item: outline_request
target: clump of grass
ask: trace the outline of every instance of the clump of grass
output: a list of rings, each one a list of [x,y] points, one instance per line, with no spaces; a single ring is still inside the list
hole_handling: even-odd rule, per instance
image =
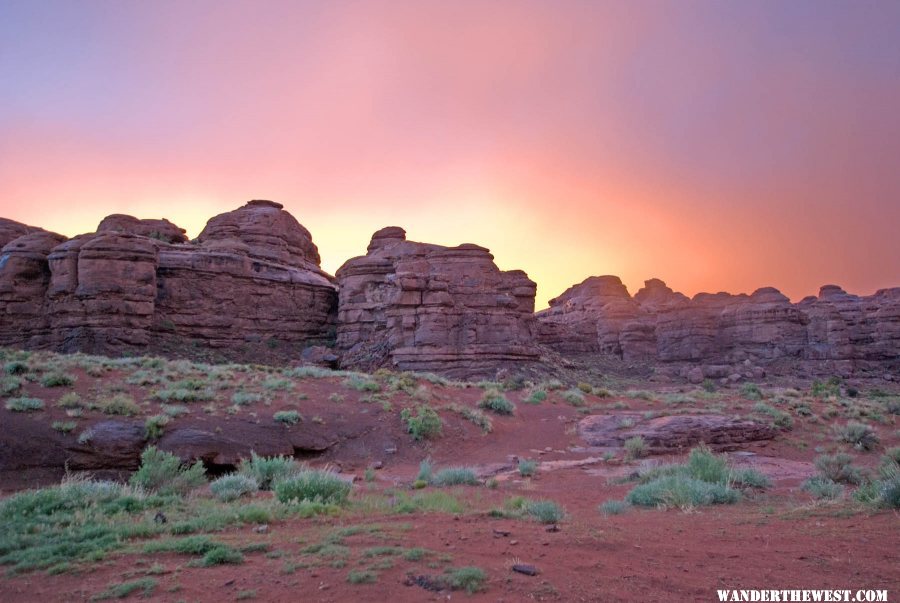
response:
[[[547,391],[551,391],[563,389],[565,388],[565,384],[558,379],[551,379],[541,384],[540,389]]]
[[[341,382],[344,386],[357,391],[376,393],[381,391],[381,386],[377,381],[366,378],[361,375],[353,375]]]
[[[225,546],[219,546],[208,550],[197,564],[201,567],[208,567],[227,564],[234,565],[243,563],[244,559],[243,555],[238,551]]]
[[[717,483],[712,483],[680,475],[671,475],[637,486],[626,495],[626,501],[632,504],[640,506],[660,506],[686,508],[715,504],[731,504],[740,499],[740,493],[725,485]]]
[[[165,426],[170,422],[171,418],[165,414],[150,416],[145,420],[144,429],[145,439],[154,440],[160,438],[164,431]]]
[[[12,375],[22,375],[30,372],[30,368],[26,362],[14,360],[13,361],[7,362],[4,366],[4,370],[7,374]]]
[[[518,463],[518,471],[521,477],[531,477],[535,475],[538,466],[538,462],[534,460],[520,459]]]
[[[631,460],[642,458],[647,455],[647,446],[645,440],[640,436],[636,436],[628,439],[624,442],[625,454],[626,459]]]
[[[830,397],[835,398],[840,397],[840,390],[842,381],[840,377],[833,376],[824,382],[817,380],[814,381],[811,387],[810,393],[813,397],[822,399]]]
[[[606,516],[623,514],[629,509],[630,505],[624,500],[607,500],[598,507],[599,511]]]
[[[210,483],[210,490],[215,497],[222,501],[229,502],[237,499],[247,494],[251,494],[257,491],[259,487],[256,481],[251,477],[237,473],[221,476]]]
[[[139,405],[128,395],[120,393],[100,400],[91,406],[105,414],[123,416],[133,416],[139,414],[141,410]]]
[[[789,413],[783,411],[775,408],[768,404],[761,402],[754,405],[754,411],[758,413],[765,414],[771,417],[775,426],[785,429],[790,429],[793,424],[793,420]]]
[[[490,433],[493,428],[492,419],[480,410],[466,406],[455,404],[449,404],[446,408],[456,413],[477,426],[485,433]]]
[[[189,411],[188,408],[182,405],[169,405],[165,404],[161,406],[162,413],[171,418],[176,418],[184,415],[190,412]]]
[[[430,483],[439,486],[468,485],[477,485],[479,482],[473,470],[465,467],[449,467],[441,470],[434,474]]]
[[[741,388],[741,393],[743,397],[749,400],[760,400],[764,397],[761,389],[757,384],[752,382],[749,382],[744,384]]]
[[[300,502],[307,501],[317,503],[342,505],[346,502],[351,490],[351,484],[341,479],[334,473],[330,471],[305,469],[300,471],[292,476],[278,481],[274,487],[276,498],[283,503]]]
[[[430,407],[423,405],[416,406],[415,414],[408,408],[401,410],[401,419],[406,423],[408,432],[411,434],[414,440],[431,439],[438,437],[442,434],[443,422],[440,416]]]
[[[849,454],[843,453],[838,453],[833,455],[821,455],[815,459],[814,464],[824,477],[835,482],[851,484],[859,484],[863,482],[863,477],[859,469],[851,465],[853,459]]]
[[[337,392],[333,392],[328,396],[328,400],[332,402],[339,403],[344,401],[345,400],[345,396],[344,395]]]
[[[419,470],[415,481],[421,481],[427,484],[431,482],[433,478],[434,469],[432,461],[429,459],[423,459],[419,465]]]
[[[271,490],[274,483],[289,477],[300,471],[302,467],[290,457],[284,456],[262,457],[251,451],[251,458],[242,460],[237,473],[253,479],[261,490]]]
[[[150,446],[144,450],[141,456],[141,466],[131,477],[129,481],[131,485],[141,487],[149,491],[157,492],[162,495],[171,494],[183,495],[206,483],[205,471],[202,463],[198,461],[192,465],[183,465],[180,459],[172,454]]]
[[[66,373],[56,372],[48,372],[40,380],[41,385],[48,388],[59,387],[69,387],[75,384],[75,377]]]
[[[215,399],[215,393],[211,389],[203,387],[200,383],[192,381],[184,381],[167,388],[161,389],[154,392],[153,397],[158,400],[164,402],[177,402],[186,403],[208,401]]]
[[[347,582],[351,584],[369,584],[376,583],[378,575],[375,571],[358,571],[354,570],[349,572],[347,578]]]
[[[90,599],[96,601],[112,599],[123,599],[128,597],[138,591],[142,591],[143,598],[149,598],[153,593],[158,584],[157,580],[149,577],[145,577],[137,580],[110,585],[107,589],[97,594]]]
[[[815,476],[805,481],[800,488],[808,492],[816,499],[835,499],[841,497],[844,491],[844,487],[828,478],[823,476]]]
[[[17,398],[9,398],[5,404],[5,409],[15,412],[31,412],[42,411],[45,406],[44,401],[40,399],[27,397],[19,397]]]
[[[232,405],[244,406],[255,403],[261,402],[263,398],[262,394],[253,392],[239,391],[235,391],[231,398]]]
[[[529,394],[523,401],[524,403],[531,404],[540,404],[545,401],[548,395],[547,391],[542,389],[533,389]]]
[[[60,408],[69,409],[81,408],[83,405],[82,399],[77,392],[68,392],[59,398],[57,404]]]
[[[586,394],[592,393],[593,389],[592,385],[588,383],[584,382],[579,382],[577,385],[577,389]]]
[[[296,410],[290,410],[286,411],[279,411],[273,414],[273,421],[287,425],[294,425],[300,422],[302,419],[301,415]]]
[[[574,388],[566,391],[561,394],[561,397],[568,403],[573,406],[577,407],[581,407],[585,405],[585,398],[583,393],[579,390]]]
[[[286,391],[294,388],[294,384],[291,380],[273,377],[265,379],[262,383],[262,387],[268,390],[277,391]]]
[[[22,383],[19,378],[11,376],[3,376],[0,380],[0,395],[5,396],[9,396],[17,392],[21,387]]]
[[[77,427],[77,423],[74,421],[56,421],[51,424],[53,429],[62,433],[69,433],[73,431]]]
[[[445,571],[446,575],[447,583],[452,590],[464,590],[469,594],[474,594],[482,590],[487,577],[484,571],[478,567],[470,566],[457,568],[450,568]]]
[[[524,509],[527,515],[542,523],[547,524],[557,523],[563,519],[565,515],[563,508],[556,502],[549,500],[527,501]]]
[[[499,389],[491,388],[486,389],[481,399],[478,403],[478,407],[494,412],[501,415],[512,415],[515,411],[515,405],[506,398]]]
[[[873,450],[878,446],[879,440],[874,430],[868,425],[850,420],[844,427],[836,426],[835,431],[840,441],[850,444],[858,450],[865,451],[869,451]]]

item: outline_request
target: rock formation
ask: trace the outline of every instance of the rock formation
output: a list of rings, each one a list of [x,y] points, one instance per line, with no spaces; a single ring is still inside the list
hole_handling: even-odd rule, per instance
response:
[[[339,289],[337,347],[343,353],[343,365],[366,367],[389,365],[406,370],[438,371],[447,374],[465,376],[481,373],[494,373],[497,368],[535,360],[539,357],[535,344],[533,311],[536,285],[521,271],[499,271],[488,250],[471,244],[449,247],[407,241],[403,228],[389,227],[374,233],[366,255],[349,260],[336,273]]]
[[[810,297],[794,305],[774,287],[761,288],[751,295],[711,294],[701,293],[691,299],[668,288],[661,280],[652,279],[632,298],[616,276],[592,277],[550,301],[550,308],[537,314],[539,341],[563,353],[586,353],[612,355],[629,362],[683,365],[685,376],[695,367],[691,379],[724,378],[734,374],[759,377],[763,367],[778,371],[808,371],[844,375],[864,373],[896,372],[900,366],[900,288],[886,289],[867,297],[854,296],[833,285],[823,287],[818,297]]]
[[[319,268],[319,255],[308,231],[277,203],[253,200],[240,209],[212,218],[196,242],[188,242],[183,230],[166,220],[142,220],[117,214],[103,219],[96,232],[66,240],[61,236],[8,221],[0,222],[0,236],[22,235],[6,243],[0,255],[0,344],[109,354],[177,350],[190,343],[220,350],[224,357],[249,359],[247,346],[263,343],[273,347],[286,343],[302,345],[326,339],[332,331],[337,290],[330,277]]]

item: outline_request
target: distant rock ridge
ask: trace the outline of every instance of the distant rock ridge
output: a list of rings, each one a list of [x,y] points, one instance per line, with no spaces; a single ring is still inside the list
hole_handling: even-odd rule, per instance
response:
[[[870,296],[855,296],[834,285],[824,285],[818,294],[795,303],[769,286],[750,294],[700,293],[691,298],[672,290],[661,279],[649,279],[633,297],[617,276],[592,276],[566,290],[545,310],[534,314],[535,285],[522,270],[500,271],[488,249],[470,243],[451,247],[407,240],[403,227],[390,226],[373,233],[365,255],[348,260],[333,277],[323,271],[311,233],[277,202],[255,199],[236,209],[213,217],[195,240],[189,241],[183,229],[165,219],[146,220],[116,213],[103,219],[95,232],[67,237],[0,217],[0,345],[109,354],[155,353],[196,357],[213,350],[216,357],[247,362],[317,362],[331,366],[431,371],[462,378],[496,376],[498,371],[527,369],[550,362],[559,366],[594,359],[650,368],[693,380],[756,378],[768,371],[882,375],[894,378],[900,373],[900,288],[883,289]]]
[[[751,294],[700,293],[691,298],[673,291],[658,279],[651,279],[632,297],[617,276],[589,277],[550,302],[550,308],[537,313],[539,342],[563,353],[611,355],[632,363],[663,364],[667,363],[766,366],[781,369],[813,370],[820,369],[837,374],[854,374],[860,372],[897,371],[900,366],[900,288],[883,289],[870,296],[851,295],[834,285],[822,286],[818,297],[811,296],[795,304],[773,287],[760,288]],[[728,368],[710,371],[717,377],[727,376]]]

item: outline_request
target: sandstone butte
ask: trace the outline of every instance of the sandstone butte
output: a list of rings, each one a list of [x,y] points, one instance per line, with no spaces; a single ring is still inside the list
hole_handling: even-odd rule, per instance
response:
[[[535,285],[522,270],[499,271],[489,250],[470,243],[451,247],[408,241],[404,229],[390,226],[374,233],[365,255],[348,260],[333,277],[323,271],[311,233],[277,203],[254,199],[239,209],[213,217],[193,242],[172,222],[112,214],[101,222],[95,232],[70,238],[0,217],[0,345],[71,352],[204,356],[243,361],[318,362],[346,368],[420,370],[467,378],[542,366],[545,371],[569,362],[611,361],[624,368],[647,367],[692,381],[759,378],[767,372],[892,377],[900,373],[900,287],[881,290],[870,296],[854,296],[833,285],[823,286],[818,294],[794,303],[774,288],[760,288],[751,295],[699,294],[690,299],[652,278],[633,297],[616,276],[592,276],[551,300],[549,308],[534,314]]]

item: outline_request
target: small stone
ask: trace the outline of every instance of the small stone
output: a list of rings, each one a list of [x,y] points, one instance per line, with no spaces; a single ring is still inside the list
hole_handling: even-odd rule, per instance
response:
[[[516,564],[512,566],[512,571],[523,574],[529,576],[535,576],[539,573],[537,569],[534,565],[528,564]]]

